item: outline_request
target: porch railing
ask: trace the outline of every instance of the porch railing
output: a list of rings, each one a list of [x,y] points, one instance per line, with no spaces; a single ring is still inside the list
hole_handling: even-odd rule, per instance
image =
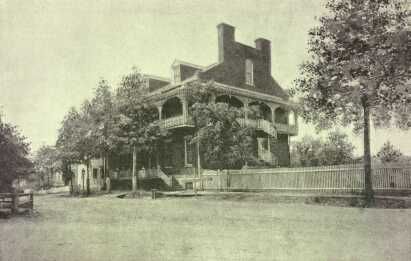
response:
[[[152,169],[143,169],[138,171],[138,178],[143,179],[155,178],[159,178],[163,180],[168,186],[171,186],[172,184],[172,177],[167,176],[161,169],[162,168],[154,168]]]
[[[172,117],[160,120],[159,123],[160,127],[166,129],[170,129],[180,127],[194,127],[194,125],[191,117],[189,116],[180,115],[178,116]]]
[[[292,135],[297,135],[298,133],[298,129],[296,125],[292,125],[279,123],[275,123],[274,125],[278,133],[284,133]]]
[[[252,127],[257,129],[263,131],[273,137],[275,137],[277,136],[277,132],[275,128],[272,123],[266,120],[262,119],[252,119],[238,118],[237,120],[242,127]]]

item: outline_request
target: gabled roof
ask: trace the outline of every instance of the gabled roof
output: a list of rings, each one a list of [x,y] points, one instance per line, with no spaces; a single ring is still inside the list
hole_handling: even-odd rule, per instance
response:
[[[172,67],[174,67],[178,65],[183,65],[194,68],[202,70],[206,68],[203,66],[198,65],[191,63],[176,59],[175,59],[173,63],[172,62]]]

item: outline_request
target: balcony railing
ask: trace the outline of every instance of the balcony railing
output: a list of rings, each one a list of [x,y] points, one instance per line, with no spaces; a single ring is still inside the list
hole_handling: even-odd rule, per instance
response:
[[[257,129],[263,131],[273,137],[275,137],[277,136],[277,132],[275,128],[272,124],[272,123],[266,120],[262,119],[252,119],[238,118],[237,120],[242,127],[252,127]]]
[[[246,127],[252,127],[257,129],[263,131],[273,137],[276,137],[278,132],[279,133],[293,135],[298,135],[298,130],[297,126],[279,123],[272,124],[271,122],[263,119],[252,119],[238,118],[237,120],[241,126]],[[160,120],[159,123],[161,128],[170,129],[182,127],[194,127],[193,119],[189,116],[180,115],[173,117],[169,118]]]
[[[278,133],[288,134],[294,136],[298,134],[298,129],[296,125],[292,125],[279,123],[275,123],[274,125]]]
[[[169,129],[181,127],[194,127],[194,125],[191,117],[182,115],[180,115],[178,116],[172,117],[165,119],[160,120],[159,123],[160,127],[165,129]]]

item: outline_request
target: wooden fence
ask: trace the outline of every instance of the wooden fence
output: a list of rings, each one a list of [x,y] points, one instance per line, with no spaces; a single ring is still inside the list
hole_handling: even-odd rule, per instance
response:
[[[0,212],[3,214],[10,215],[8,214],[16,213],[21,209],[33,209],[34,200],[33,199],[33,193],[0,193]]]
[[[324,192],[351,192],[355,193],[363,191],[364,185],[364,169],[362,165],[341,165],[337,166],[329,166],[298,168],[247,169],[245,170],[232,170],[214,171],[206,170],[202,173],[201,184],[205,190],[246,191],[272,190],[283,191],[301,191]],[[411,192],[411,165],[377,165],[372,167],[372,177],[373,187],[375,191],[407,191]]]

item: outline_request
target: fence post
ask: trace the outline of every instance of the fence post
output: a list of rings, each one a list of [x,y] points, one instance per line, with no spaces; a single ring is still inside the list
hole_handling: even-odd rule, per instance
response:
[[[152,199],[155,200],[156,198],[156,189],[152,189]]]
[[[228,169],[226,173],[227,177],[227,191],[230,192],[230,188],[231,184],[229,183],[231,183],[230,178],[230,174]]]
[[[34,201],[33,192],[31,192],[30,195],[30,207],[33,211],[34,207]]]
[[[19,196],[17,192],[15,190],[12,194],[12,213],[17,213],[19,201],[19,197],[18,199]]]
[[[221,189],[221,176],[220,169],[217,169],[217,191],[219,192]]]

